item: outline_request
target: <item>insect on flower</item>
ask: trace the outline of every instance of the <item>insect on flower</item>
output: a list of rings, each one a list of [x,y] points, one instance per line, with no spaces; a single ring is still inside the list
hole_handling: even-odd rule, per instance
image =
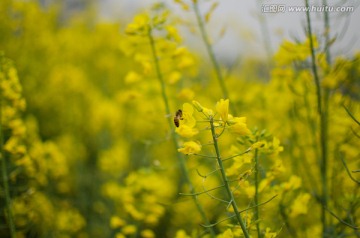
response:
[[[180,120],[183,120],[182,115],[182,110],[180,109],[178,110],[177,111],[174,117],[174,123],[176,127],[179,127],[180,123]]]

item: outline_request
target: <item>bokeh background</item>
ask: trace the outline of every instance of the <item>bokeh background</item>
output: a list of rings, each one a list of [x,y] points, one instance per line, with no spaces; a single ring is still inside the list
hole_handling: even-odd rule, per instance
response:
[[[359,237],[360,194],[359,189],[360,103],[360,44],[358,26],[360,12],[357,1],[326,1],[329,6],[353,6],[355,11],[348,13],[311,13],[312,38],[307,31],[306,13],[261,13],[262,4],[284,4],[288,6],[304,6],[304,1],[234,1],[197,0],[166,1],[154,6],[157,1],[99,1],[1,0],[0,6],[1,153],[0,237],[145,237],[244,237],[236,220],[226,219],[235,212],[224,201],[230,202],[224,190],[220,189],[197,196],[197,205],[192,197],[180,194],[200,192],[222,185],[209,129],[203,114],[194,109],[194,117],[197,121],[188,132],[176,130],[172,120],[177,110],[187,108],[194,100],[216,113],[220,99],[229,99],[229,118],[235,117],[232,123],[222,123],[218,112],[215,117],[226,128],[218,140],[223,159],[248,150],[245,154],[225,163],[225,170],[232,183],[231,187],[242,216],[252,237]],[[203,145],[201,153],[210,157],[180,154],[178,150],[190,141]],[[204,24],[203,28],[198,26],[195,5]],[[323,5],[324,1],[309,1],[311,5]],[[211,229],[204,228],[205,223],[214,224]],[[204,41],[201,29],[205,32],[208,42]],[[199,203],[204,212],[199,212]]]

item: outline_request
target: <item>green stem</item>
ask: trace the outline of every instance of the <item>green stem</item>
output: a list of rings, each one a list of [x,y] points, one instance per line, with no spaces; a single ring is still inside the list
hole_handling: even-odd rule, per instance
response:
[[[267,24],[267,20],[265,14],[262,13],[259,17],[260,27],[263,40],[264,47],[267,55],[267,58],[269,66],[271,66],[273,52],[271,44],[271,37],[269,31],[268,25]],[[257,0],[257,3],[258,9],[261,9],[261,4],[262,6],[263,2],[262,0]]]
[[[324,109],[322,106],[322,96],[321,91],[320,82],[317,70],[316,62],[314,45],[312,37],[312,33],[310,17],[310,12],[306,11],[307,24],[308,30],[308,36],[310,43],[312,69],[314,76],[316,88],[317,96],[318,113],[320,117],[320,134],[321,156],[321,163],[320,168],[322,188],[322,193],[321,204],[322,202],[321,211],[321,220],[323,227],[322,231],[323,233],[323,237],[325,237],[327,232],[327,221],[326,217],[327,217],[326,209],[328,202],[328,195],[327,172],[328,168],[327,159],[328,155],[327,154],[327,127],[328,101],[329,93],[325,91],[324,104]],[[305,0],[306,7],[309,7],[308,0]]]
[[[3,183],[5,199],[7,216],[7,220],[8,220],[11,237],[14,238],[16,237],[16,231],[11,205],[11,199],[9,189],[8,179],[7,166],[6,159],[4,153],[3,147],[4,141],[3,137],[2,118],[2,92],[0,92],[1,93],[0,98],[0,153],[1,165],[2,169],[1,170]],[[1,61],[0,64],[2,63]]]
[[[326,174],[326,170],[328,147],[328,125],[329,105],[330,93],[329,89],[325,89],[324,100],[324,110],[322,114],[322,135],[321,133],[322,141],[322,146],[324,169],[323,184],[325,184],[327,179]],[[324,11],[324,22],[325,34],[326,56],[327,64],[330,65],[331,63],[330,40],[330,24],[329,15],[328,11]],[[325,199],[325,209],[327,206],[327,200],[328,196],[327,191],[327,187],[323,192]],[[327,7],[327,0],[323,0],[323,5]],[[325,230],[323,230],[323,237],[325,234]],[[325,72],[326,74],[329,72]],[[326,213],[326,211],[323,212]]]
[[[210,123],[213,141],[214,143],[214,147],[216,152],[217,160],[221,173],[222,179],[228,196],[230,200],[231,205],[233,209],[237,220],[242,230],[245,237],[245,238],[249,238],[250,236],[248,232],[244,222],[241,217],[240,214],[239,210],[235,201],[235,199],[230,187],[228,178],[227,178],[221,157],[218,145],[218,137],[216,134],[215,130],[213,117],[210,118]]]
[[[325,34],[326,56],[327,63],[330,64],[331,62],[331,58],[330,47],[329,42],[330,44],[330,26],[329,15],[328,11],[324,11],[324,22]],[[328,0],[323,0],[323,6],[328,6],[327,1]]]
[[[148,35],[155,66],[156,73],[161,87],[161,92],[164,104],[165,104],[165,110],[167,115],[172,115],[170,110],[168,97],[167,97],[165,84],[162,73],[156,48],[154,39],[152,33],[152,29],[150,28]],[[185,179],[185,181],[188,185],[191,193],[196,193],[195,189],[190,178],[190,176],[186,167],[186,162],[184,158],[180,153],[176,153],[178,160],[180,164],[180,168]],[[201,204],[199,202],[197,196],[192,196],[197,209],[205,223],[209,225],[210,223]],[[177,134],[171,132],[171,136],[176,149],[180,148],[178,140]],[[208,230],[212,238],[216,237],[213,228],[209,227]],[[172,121],[170,117],[168,117],[168,122],[170,130],[173,125]]]
[[[316,59],[315,55],[314,44],[312,36],[312,29],[310,17],[310,12],[308,11],[306,11],[307,27],[307,33],[310,43],[310,47],[311,59],[312,63],[311,65],[314,76],[316,88],[317,98],[317,102],[318,112],[321,116],[322,109],[321,102],[321,91],[320,82],[317,70],[316,63]],[[305,0],[306,8],[310,7],[309,6],[308,0]]]
[[[213,66],[215,71],[216,77],[218,80],[223,96],[225,99],[229,99],[229,94],[227,88],[225,84],[224,78],[221,72],[220,66],[215,56],[215,54],[204,25],[204,22],[201,16],[197,1],[193,1],[193,7],[196,17],[198,26],[200,30],[201,35],[211,62]],[[232,106],[231,110],[232,110],[234,114],[237,114],[235,104],[230,105]]]
[[[256,229],[258,234],[258,238],[262,237],[261,234],[259,218],[259,205],[258,207],[259,201],[259,191],[258,193],[259,185],[259,170],[258,155],[258,151],[256,148],[254,157],[255,161],[255,169],[254,173],[255,179],[255,193],[254,200],[255,204],[254,211],[254,215],[256,223]]]

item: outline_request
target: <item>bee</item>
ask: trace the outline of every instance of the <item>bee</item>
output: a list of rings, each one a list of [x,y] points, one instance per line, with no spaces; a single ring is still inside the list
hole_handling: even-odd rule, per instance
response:
[[[178,110],[177,111],[174,117],[174,123],[176,127],[179,127],[180,123],[180,120],[183,120],[182,115],[182,110],[180,109]]]

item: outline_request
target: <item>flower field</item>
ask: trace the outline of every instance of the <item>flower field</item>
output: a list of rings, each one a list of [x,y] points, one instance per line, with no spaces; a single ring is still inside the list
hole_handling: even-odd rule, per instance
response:
[[[0,237],[108,238],[140,238],[167,237],[171,238],[294,237],[360,237],[360,51],[344,55],[331,50],[337,43],[338,29],[330,28],[328,12],[320,13],[323,32],[315,31],[313,15],[304,11],[304,37],[300,39],[285,39],[279,48],[266,59],[243,57],[240,63],[231,67],[221,62],[214,50],[213,36],[208,33],[213,15],[221,1],[177,0],[167,4],[156,4],[133,16],[129,24],[98,21],[93,7],[68,16],[60,4],[42,6],[36,1],[2,0],[0,4],[0,86],[1,90],[0,165]],[[182,28],[191,28],[205,50],[205,56],[186,45]],[[194,18],[193,26],[186,25],[173,10],[174,6]]]

